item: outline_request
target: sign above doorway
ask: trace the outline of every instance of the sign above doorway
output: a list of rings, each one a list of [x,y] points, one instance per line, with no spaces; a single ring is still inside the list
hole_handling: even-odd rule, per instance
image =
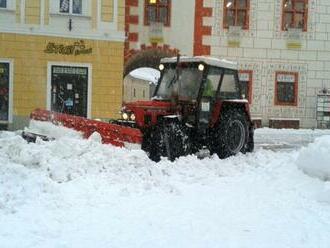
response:
[[[92,52],[92,48],[87,48],[83,40],[79,40],[81,41],[74,42],[73,45],[69,45],[57,44],[53,42],[48,42],[48,43],[45,50],[43,51],[46,53],[50,53],[66,55],[75,55],[75,56],[83,54],[91,54]]]

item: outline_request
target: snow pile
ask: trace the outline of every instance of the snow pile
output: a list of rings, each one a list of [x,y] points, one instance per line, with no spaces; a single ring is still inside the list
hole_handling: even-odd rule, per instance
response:
[[[182,157],[173,162],[164,159],[157,164],[149,160],[142,150],[131,150],[101,144],[97,133],[87,140],[74,133],[67,132],[63,127],[57,127],[65,134],[50,142],[39,140],[35,143],[28,143],[15,133],[7,132],[0,132],[0,218],[1,222],[0,237],[1,247],[21,247],[25,248],[52,247],[198,247],[244,247],[248,248],[263,247],[291,247],[308,248],[313,247],[328,248],[330,243],[330,184],[316,179],[302,173],[297,167],[297,158],[301,158],[303,152],[293,150],[288,152],[266,150],[258,147],[254,153],[244,155],[242,154],[222,160],[215,155],[201,160],[193,156]],[[49,132],[54,126],[43,126],[42,132]],[[289,131],[282,136],[288,139]]]
[[[315,142],[310,144],[306,147],[302,148],[299,154],[297,161],[297,166],[301,169],[307,174],[313,177],[316,177],[320,179],[325,181],[330,180],[330,136],[322,136],[324,137],[317,138]]]
[[[326,182],[328,183],[325,183],[324,188],[318,193],[317,198],[318,201],[323,203],[330,204],[330,182]]]
[[[29,125],[30,126],[23,131],[31,132],[37,134],[45,135],[45,136],[57,139],[60,138],[65,137],[82,138],[82,133],[79,132],[62,126],[55,125],[49,122],[40,121],[32,120],[31,118]]]

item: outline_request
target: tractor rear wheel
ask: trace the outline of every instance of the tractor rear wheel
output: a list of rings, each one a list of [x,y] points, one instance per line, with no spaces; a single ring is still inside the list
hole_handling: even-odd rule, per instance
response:
[[[168,157],[169,160],[173,161],[177,158],[189,154],[191,151],[191,143],[187,132],[183,125],[178,122],[166,122],[154,127],[150,132],[146,133],[142,145],[142,149],[146,151],[150,159],[156,162],[160,161],[161,157]]]
[[[249,136],[249,129],[248,122],[246,116],[243,111],[240,111],[236,109],[230,109],[222,113],[221,116],[218,127],[215,128],[213,137],[210,137],[214,140],[211,143],[211,152],[216,154],[221,158],[225,158],[238,153],[241,152],[245,153],[251,150],[251,144],[249,144],[250,139]],[[253,136],[252,138],[252,144],[253,142]]]

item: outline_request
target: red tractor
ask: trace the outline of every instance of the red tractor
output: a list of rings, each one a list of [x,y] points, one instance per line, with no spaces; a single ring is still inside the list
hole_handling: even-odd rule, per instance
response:
[[[253,151],[254,145],[254,130],[250,115],[248,101],[242,98],[237,69],[237,64],[229,61],[206,57],[178,57],[176,58],[163,58],[159,67],[161,75],[153,97],[151,101],[139,101],[125,104],[122,111],[122,120],[116,121],[115,123],[140,129],[143,134],[142,148],[152,160],[159,161],[161,156],[168,157],[171,161],[178,157],[197,152],[202,148],[208,148],[211,153],[216,153],[221,159],[241,152],[243,153]]]
[[[31,115],[31,119],[50,121],[81,131],[88,137],[95,131],[101,134],[103,142],[125,147],[125,142],[134,143],[140,143],[142,148],[152,160],[159,161],[162,156],[173,160],[177,157],[195,153],[201,149],[208,148],[211,154],[216,153],[221,159],[241,152],[244,153],[253,151],[254,145],[254,128],[251,120],[248,101],[242,98],[237,68],[237,64],[230,61],[207,57],[180,57],[162,59],[159,67],[161,75],[152,100],[148,101],[139,101],[125,104],[122,109],[122,119],[107,123],[44,110],[36,110]]]

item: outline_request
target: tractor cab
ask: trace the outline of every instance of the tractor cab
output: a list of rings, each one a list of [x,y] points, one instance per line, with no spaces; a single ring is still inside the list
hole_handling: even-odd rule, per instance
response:
[[[237,69],[237,64],[229,61],[206,57],[183,57],[181,58],[168,58],[162,59],[159,68],[162,73],[157,87],[155,91],[153,99],[160,101],[169,101],[179,106],[180,114],[184,121],[193,126],[197,126],[201,129],[205,129],[215,124],[216,120],[212,120],[212,114],[216,107],[219,107],[223,101],[234,100],[240,100],[241,98]]]

